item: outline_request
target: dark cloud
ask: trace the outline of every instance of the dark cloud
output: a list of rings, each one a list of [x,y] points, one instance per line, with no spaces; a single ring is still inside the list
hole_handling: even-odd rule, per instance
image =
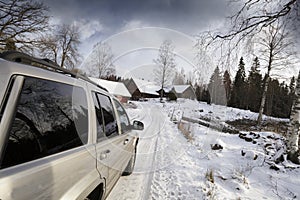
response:
[[[61,19],[63,23],[71,23],[75,20],[85,19],[90,20],[98,20],[112,33],[119,30],[125,24],[133,20],[138,20],[149,26],[157,26],[174,29],[187,33],[194,34],[196,30],[200,30],[213,25],[213,23],[219,19],[224,19],[226,12],[226,1],[222,0],[125,0],[93,0],[89,1],[75,0],[58,0],[46,1],[44,2],[50,7],[52,15],[56,18]]]

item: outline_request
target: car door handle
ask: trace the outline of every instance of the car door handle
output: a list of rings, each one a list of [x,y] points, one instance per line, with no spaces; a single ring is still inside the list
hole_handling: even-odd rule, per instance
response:
[[[123,144],[125,145],[128,144],[129,140],[130,139],[125,139]]]
[[[100,153],[100,160],[106,159],[108,154],[110,153],[110,150],[106,150]]]

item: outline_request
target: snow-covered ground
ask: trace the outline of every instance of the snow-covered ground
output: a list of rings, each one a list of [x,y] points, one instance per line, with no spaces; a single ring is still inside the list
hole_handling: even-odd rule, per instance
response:
[[[247,111],[221,106],[209,105],[195,101],[181,99],[175,103],[160,103],[155,100],[147,102],[134,102],[137,108],[127,108],[131,119],[139,119],[145,123],[145,130],[140,133],[141,138],[138,147],[137,157],[135,169],[132,175],[121,178],[107,199],[300,199],[300,168],[286,161],[277,165],[274,161],[285,147],[280,135],[270,132],[241,132],[241,134],[232,134],[224,133],[213,128],[202,126],[197,123],[186,122],[183,124],[185,135],[178,128],[178,124],[170,121],[179,122],[182,116],[194,119],[204,118],[220,124],[228,120],[243,119],[256,119],[257,114]],[[281,121],[286,121],[286,119],[277,119],[265,117],[264,119],[269,119]],[[217,150],[212,150],[212,147],[221,147]]]

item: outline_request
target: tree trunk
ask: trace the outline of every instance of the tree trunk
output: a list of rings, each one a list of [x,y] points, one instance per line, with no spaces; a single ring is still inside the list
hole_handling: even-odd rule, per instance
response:
[[[61,65],[60,63],[61,68],[64,68],[65,54],[64,52],[62,55],[61,61]]]
[[[274,47],[273,49],[273,45],[271,42],[270,46],[269,59],[268,64],[268,68],[265,80],[263,93],[262,95],[261,104],[259,110],[259,114],[258,116],[257,123],[260,127],[262,120],[262,116],[264,111],[266,99],[268,87],[270,79],[270,72],[272,67],[273,57],[273,53]]]
[[[259,111],[258,119],[257,120],[257,124],[260,125],[261,125],[263,112],[264,111],[266,99],[268,87],[270,78],[269,75],[270,72],[268,70],[268,73],[267,73],[264,85],[264,89],[263,92],[260,106]]]
[[[299,157],[298,159],[299,153],[299,130],[300,122],[299,124],[300,118],[300,98],[299,100],[300,94],[300,72],[297,81],[297,83],[295,93],[295,97],[290,117],[290,121],[287,134],[287,152],[288,156],[287,158],[291,161],[296,164],[300,164]]]
[[[161,87],[160,101],[162,101],[163,100],[164,82],[165,82],[165,69],[163,70],[162,85]],[[165,67],[164,67],[165,68]]]

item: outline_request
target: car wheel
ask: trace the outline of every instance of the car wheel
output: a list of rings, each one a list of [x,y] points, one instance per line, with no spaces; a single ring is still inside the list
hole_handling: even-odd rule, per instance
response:
[[[101,184],[101,185],[94,189],[84,200],[101,200],[103,195],[103,184]]]
[[[133,153],[131,158],[122,174],[122,176],[127,176],[131,174],[132,174],[134,168],[136,157],[136,149],[134,153]]]

